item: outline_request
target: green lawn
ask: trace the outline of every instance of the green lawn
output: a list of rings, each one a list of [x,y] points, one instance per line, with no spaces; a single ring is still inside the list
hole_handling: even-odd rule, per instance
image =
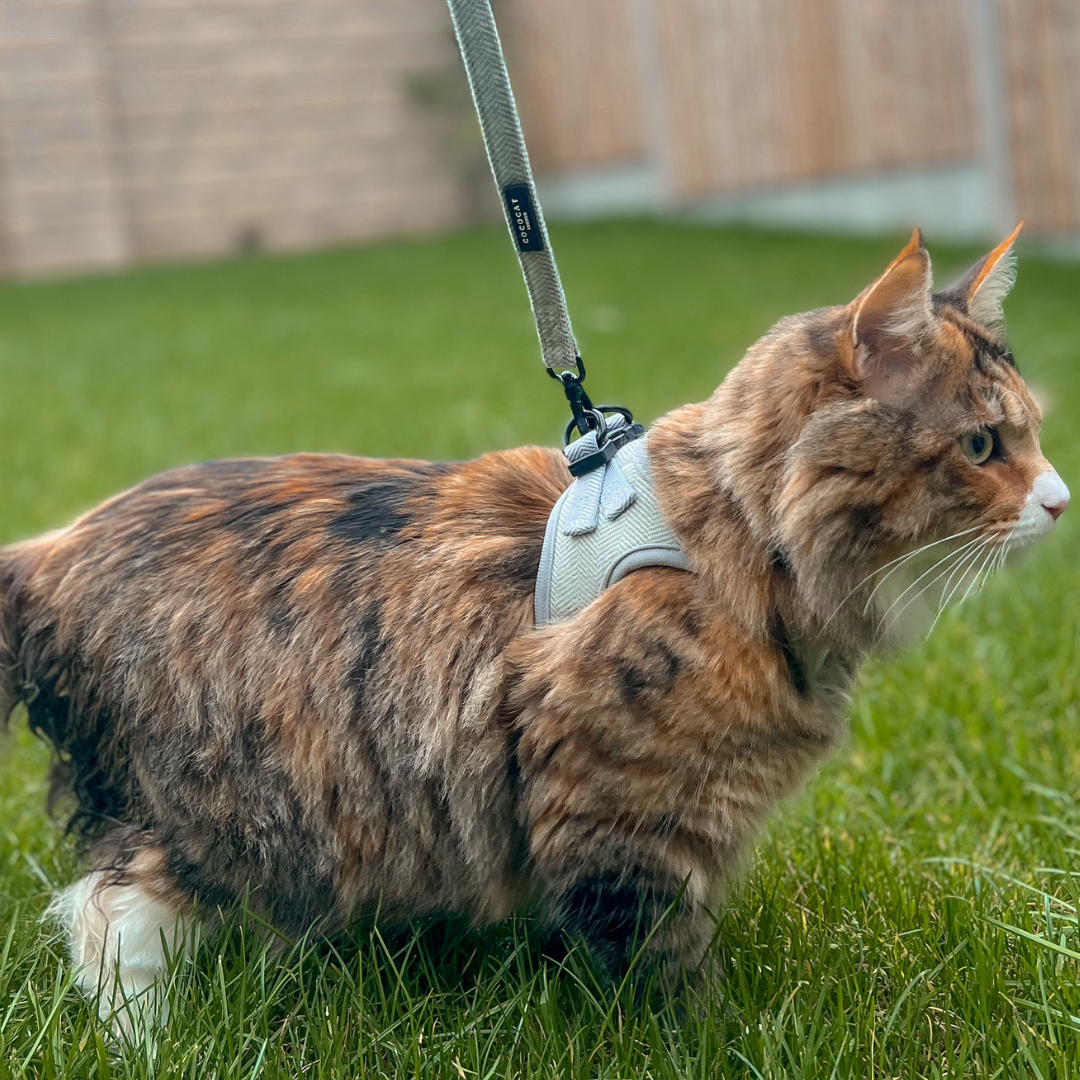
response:
[[[453,922],[328,943],[314,939],[271,954],[249,927],[210,944],[172,986],[173,1021],[152,1058],[147,1046],[116,1055],[70,981],[60,946],[38,920],[51,890],[76,873],[71,844],[43,812],[46,753],[18,721],[0,756],[0,1080],[10,1076],[439,1077],[484,1080],[506,1077],[1056,1077],[1080,1076],[1080,879],[1069,872],[1080,851],[1078,507],[1028,558],[943,621],[921,649],[863,672],[847,748],[773,823],[719,932],[718,952],[728,977],[723,1000],[662,1002],[641,986],[598,989],[583,958],[544,959],[523,920],[479,934]],[[59,284],[0,287],[0,539],[15,539],[60,524],[103,497],[169,465],[226,455],[326,450],[456,458],[528,441],[555,442],[565,411],[557,387],[544,377],[519,275],[505,233],[496,229],[451,238],[284,259],[256,259]],[[848,299],[885,266],[904,239],[864,242],[622,222],[552,230],[595,396],[633,406],[644,420],[708,393],[747,346],[782,314]],[[1017,360],[1048,406],[1043,448],[1074,489],[1080,481],[1080,267],[1021,259],[1019,283],[1007,308]],[[976,253],[933,248],[943,282]]]

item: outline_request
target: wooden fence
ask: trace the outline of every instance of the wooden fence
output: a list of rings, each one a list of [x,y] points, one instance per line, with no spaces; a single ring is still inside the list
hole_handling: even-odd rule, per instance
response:
[[[256,248],[298,248],[455,226],[468,218],[477,194],[494,206],[442,0],[0,0],[0,273],[31,275]],[[858,177],[974,161],[998,172],[1010,213],[1049,234],[1080,231],[1080,0],[495,0],[537,172],[555,176],[644,164],[661,180],[660,205],[678,206],[832,177]]]
[[[988,64],[990,80],[1002,83],[1005,162],[989,163],[1006,177],[1013,209],[1038,231],[1080,230],[1080,2],[1070,0],[504,0],[514,33],[512,53],[538,171],[553,173],[648,159],[662,171],[670,202],[679,203],[829,176],[849,176],[975,160],[989,153],[984,81],[974,66]],[[995,22],[997,56],[975,56],[980,2]]]
[[[307,248],[391,233],[430,231],[440,222],[459,223],[463,213],[459,181],[447,164],[430,117],[410,100],[411,79],[427,71],[452,70],[457,61],[445,5],[439,0],[0,0],[0,270],[23,275],[226,253],[241,248]]]
[[[1080,230],[1080,4],[1075,0],[1001,0],[1002,38],[1009,107],[1008,113],[1011,156],[1016,203],[1019,213],[1037,227],[1049,232]]]

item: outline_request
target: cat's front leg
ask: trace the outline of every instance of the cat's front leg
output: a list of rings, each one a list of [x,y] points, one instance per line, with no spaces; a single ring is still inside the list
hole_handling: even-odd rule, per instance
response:
[[[638,867],[625,868],[620,872],[609,870],[593,873],[585,866],[579,879],[548,896],[545,913],[551,925],[572,941],[583,940],[602,969],[617,984],[632,968],[639,973],[657,969],[669,989],[697,972],[714,931],[714,918],[706,906],[685,896],[688,881],[676,886],[670,877]]]
[[[546,899],[550,921],[573,936],[583,936],[600,962],[617,978],[638,955],[644,963],[659,961],[670,972],[697,967],[715,928],[712,915],[733,860],[734,836],[744,828],[741,811],[729,814],[724,795],[738,787],[723,753],[718,756],[712,698],[726,697],[710,667],[705,616],[699,619],[691,576],[675,570],[638,572],[616,585],[574,621],[525,637],[510,654],[519,676],[510,701],[518,731],[519,812],[528,843],[530,865]]]

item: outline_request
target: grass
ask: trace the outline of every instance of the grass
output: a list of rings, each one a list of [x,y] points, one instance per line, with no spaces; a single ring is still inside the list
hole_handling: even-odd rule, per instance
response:
[[[1070,871],[1080,851],[1078,702],[1080,598],[1076,524],[1068,513],[1054,535],[962,609],[948,614],[922,648],[864,671],[852,710],[849,746],[769,827],[742,890],[719,926],[717,953],[728,978],[721,999],[665,1001],[632,984],[617,995],[596,985],[582,956],[560,965],[542,957],[523,920],[478,933],[451,920],[383,934],[363,927],[345,941],[302,940],[275,951],[241,922],[171,984],[173,1019],[154,1056],[145,1044],[116,1053],[71,983],[60,946],[39,920],[50,891],[77,871],[70,843],[42,811],[47,754],[19,721],[0,753],[0,1077],[423,1077],[480,1080],[508,1077],[659,1078],[1071,1077],[1080,1074],[1080,879]],[[56,284],[0,287],[0,535],[9,540],[57,525],[114,491],[168,465],[218,456],[309,449],[453,458],[526,441],[554,442],[565,406],[541,371],[527,307],[505,235],[494,229],[446,239],[283,259],[258,259]],[[901,241],[861,242],[625,222],[556,229],[554,237],[595,394],[633,406],[645,420],[709,392],[746,346],[782,314],[850,298],[885,265]],[[1025,260],[1007,311],[1018,362],[1049,404],[1043,446],[1068,482],[1080,476],[1079,267]],[[935,248],[941,281],[976,253]]]

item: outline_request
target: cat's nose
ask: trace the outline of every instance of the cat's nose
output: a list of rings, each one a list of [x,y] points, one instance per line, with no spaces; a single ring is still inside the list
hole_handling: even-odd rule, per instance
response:
[[[1037,476],[1034,487],[1037,496],[1041,505],[1052,517],[1056,521],[1068,506],[1070,499],[1070,494],[1067,487],[1053,468]]]

